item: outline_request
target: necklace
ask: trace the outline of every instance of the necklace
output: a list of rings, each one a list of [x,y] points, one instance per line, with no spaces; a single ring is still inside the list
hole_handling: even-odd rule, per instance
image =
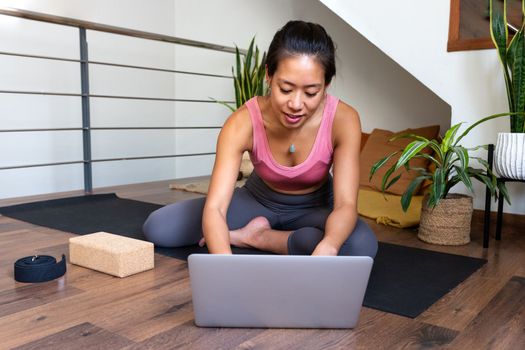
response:
[[[290,146],[289,144],[288,150],[289,154],[291,154],[295,153],[297,149],[295,143],[295,142],[301,134],[302,132],[303,134],[303,130],[305,127],[305,125],[301,125],[298,130],[296,130],[295,134],[291,139]]]
[[[289,153],[292,154],[296,152],[296,147],[294,143],[297,138],[299,135],[302,129],[302,127],[299,131],[293,138],[288,149]]]

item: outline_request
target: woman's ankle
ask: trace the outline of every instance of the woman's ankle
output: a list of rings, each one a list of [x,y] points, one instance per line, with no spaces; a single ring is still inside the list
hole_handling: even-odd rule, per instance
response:
[[[264,235],[264,231],[271,229],[269,222],[265,217],[256,217],[250,221],[247,225],[237,230],[230,231],[230,238],[232,245],[240,247],[250,247],[255,248],[259,246],[260,242]]]

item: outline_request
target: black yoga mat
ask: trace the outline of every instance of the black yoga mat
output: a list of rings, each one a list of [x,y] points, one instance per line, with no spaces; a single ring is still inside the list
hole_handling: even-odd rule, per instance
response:
[[[364,301],[364,306],[413,318],[416,317],[486,263],[486,260],[401,246],[380,242]],[[140,239],[144,239],[141,227],[148,215],[160,205],[119,198],[114,194],[103,194],[53,200],[12,206],[0,208],[0,214],[17,219],[39,225],[78,234],[82,234],[103,231]],[[167,248],[156,248],[157,253],[184,260],[192,253],[207,253],[207,249],[195,246],[171,249]],[[249,254],[268,254],[255,250],[234,248],[234,253]]]

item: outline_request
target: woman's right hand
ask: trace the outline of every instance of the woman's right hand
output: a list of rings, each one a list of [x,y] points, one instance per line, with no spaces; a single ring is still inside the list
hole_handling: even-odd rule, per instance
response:
[[[229,117],[219,133],[215,161],[211,177],[209,189],[203,213],[203,227],[204,238],[199,241],[200,246],[206,245],[210,253],[219,254],[231,254],[229,229],[226,220],[227,213],[234,190],[241,163],[242,156],[245,151],[251,148],[251,139],[252,129],[250,117],[247,108],[244,106],[240,108]]]

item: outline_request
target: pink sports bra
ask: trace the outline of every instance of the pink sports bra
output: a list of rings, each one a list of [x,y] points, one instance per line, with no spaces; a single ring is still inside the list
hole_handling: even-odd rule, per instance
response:
[[[322,119],[312,148],[309,155],[304,162],[292,167],[285,166],[280,164],[274,159],[269,146],[263,122],[262,114],[256,97],[249,100],[246,103],[252,123],[253,133],[253,143],[250,155],[251,160],[254,166],[254,170],[260,178],[275,188],[289,191],[298,190],[314,186],[325,179],[332,164],[333,157],[332,134],[332,127],[336,109],[339,101],[336,97],[327,94]]]

